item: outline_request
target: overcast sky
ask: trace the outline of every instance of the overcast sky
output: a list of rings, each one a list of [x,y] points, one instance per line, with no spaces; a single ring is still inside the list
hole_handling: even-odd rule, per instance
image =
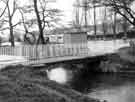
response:
[[[75,13],[75,9],[74,5],[76,0],[56,0],[56,4],[55,4],[57,8],[61,9],[63,12],[64,16],[62,17],[63,23],[63,24],[67,25],[68,23],[74,19]],[[98,24],[101,23],[102,18],[103,14],[103,12],[104,8],[97,8],[96,11],[96,19]],[[88,13],[87,15],[89,16],[88,21],[88,22],[91,26],[94,22],[92,21],[94,21],[93,18],[94,20],[93,16],[94,18],[93,13],[93,9],[91,9]],[[81,11],[80,9],[80,13],[81,15],[79,16],[84,16],[84,15]]]
[[[68,24],[70,20],[71,21],[73,19],[72,14],[73,16],[73,4],[75,0],[56,0],[56,7],[62,10],[63,11],[63,15],[64,15],[62,18],[64,24]]]
[[[67,25],[69,22],[70,21],[71,21],[73,17],[72,18],[73,10],[73,4],[75,0],[55,0],[55,2],[51,3],[51,6],[49,7],[57,8],[61,10],[63,15],[61,18],[62,20],[63,25]],[[29,2],[28,0],[22,0],[24,1],[20,0],[21,3],[22,1],[22,5],[23,5]],[[47,0],[49,1],[51,0]]]

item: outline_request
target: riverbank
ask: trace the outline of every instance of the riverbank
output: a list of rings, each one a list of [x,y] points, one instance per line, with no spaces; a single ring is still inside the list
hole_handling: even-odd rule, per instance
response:
[[[5,68],[0,71],[0,101],[3,102],[98,102],[100,101],[96,99],[92,99],[87,96],[76,91],[65,85],[61,85],[52,81],[48,80],[45,68],[33,68],[28,66],[26,67],[19,65],[15,66],[10,66]]]
[[[122,59],[131,63],[135,63],[135,48],[133,52],[133,49],[130,47],[125,47],[120,49],[119,49],[118,53],[121,58]]]
[[[131,73],[135,72],[135,53],[131,47],[122,47],[124,48],[120,48],[117,52],[117,53],[110,55],[107,56],[107,60],[105,61],[101,61],[101,63],[99,67],[100,69],[100,71],[105,72],[128,72],[126,73],[131,72],[129,73],[133,72]]]

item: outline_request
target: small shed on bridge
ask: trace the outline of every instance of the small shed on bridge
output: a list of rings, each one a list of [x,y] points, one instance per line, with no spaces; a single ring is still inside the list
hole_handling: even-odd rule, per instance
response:
[[[87,43],[87,33],[83,31],[72,31],[64,33],[63,38],[64,45],[65,44],[76,44]]]
[[[49,42],[52,43],[56,43],[71,44],[79,44],[84,43],[82,44],[87,43],[87,32],[84,30],[80,28],[81,29],[77,28],[62,28],[64,29],[60,28],[62,29],[53,30],[50,34],[44,36],[49,38]]]

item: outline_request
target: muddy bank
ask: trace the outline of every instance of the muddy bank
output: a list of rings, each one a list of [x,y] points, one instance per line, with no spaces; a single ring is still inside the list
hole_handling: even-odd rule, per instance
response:
[[[19,65],[17,66],[10,66],[5,68],[0,71],[0,101],[3,102],[100,102],[96,99],[92,99],[70,88],[69,86],[65,85],[61,85],[49,80],[48,79],[46,76],[45,68],[38,68],[40,69],[30,67],[26,67]]]

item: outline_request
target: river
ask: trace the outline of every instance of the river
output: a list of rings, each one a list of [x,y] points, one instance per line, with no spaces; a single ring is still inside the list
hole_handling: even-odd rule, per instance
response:
[[[101,73],[103,74],[94,74],[84,75],[74,79],[72,82],[71,87],[74,89],[87,95],[90,97],[95,98],[102,100],[107,100],[107,102],[135,102],[135,74],[105,74]]]

